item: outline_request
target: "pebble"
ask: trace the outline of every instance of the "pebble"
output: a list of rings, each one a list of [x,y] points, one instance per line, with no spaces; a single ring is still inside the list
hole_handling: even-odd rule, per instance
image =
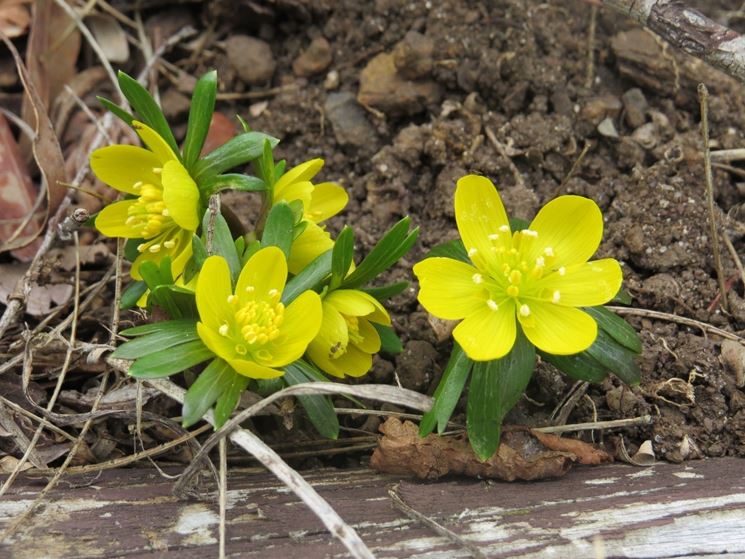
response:
[[[168,88],[161,97],[161,104],[164,114],[168,120],[175,120],[188,113],[190,106],[190,99],[185,95],[179,92],[174,88]]]
[[[723,340],[721,347],[720,359],[725,368],[734,374],[736,385],[740,388],[745,387],[745,346],[734,340]]]
[[[348,92],[330,93],[324,105],[325,113],[331,123],[334,134],[338,143],[343,146],[351,146],[372,152],[377,150],[378,142],[376,131],[367,119],[364,109],[358,104],[353,94]]]
[[[588,121],[594,125],[598,125],[606,118],[615,118],[619,115],[622,108],[621,100],[617,97],[612,95],[602,95],[591,99],[582,107],[580,116],[584,120]]]
[[[409,31],[405,36],[394,48],[393,53],[394,63],[398,73],[403,77],[407,79],[414,80],[426,77],[430,74],[433,66],[434,41],[430,38],[416,31]]]
[[[637,88],[631,88],[622,95],[622,101],[625,114],[625,118],[626,122],[631,128],[635,129],[643,125],[646,121],[647,110],[649,109],[648,103],[641,89]]]
[[[293,71],[297,76],[304,77],[309,77],[324,72],[330,65],[333,57],[331,48],[327,40],[322,36],[314,39],[306,50],[305,50],[296,58],[292,64]]]
[[[597,131],[603,136],[609,138],[617,139],[619,136],[618,132],[612,119],[610,118],[606,118],[600,122],[597,127]]]
[[[340,77],[338,71],[334,70],[330,70],[326,76],[323,85],[325,90],[335,90],[339,88],[340,82]]]
[[[392,54],[382,53],[372,59],[362,71],[360,75],[360,86],[357,99],[363,105],[377,109],[390,116],[399,116],[412,115],[422,112],[429,105],[439,104],[442,95],[442,91],[439,85],[431,80],[410,81],[398,74]]]
[[[235,35],[226,40],[225,47],[228,59],[240,79],[248,85],[264,85],[270,82],[276,68],[276,63],[269,44],[262,40],[245,35]]]
[[[651,151],[659,142],[659,133],[657,125],[652,122],[651,123],[647,123],[640,126],[631,134],[631,138],[644,148]]]

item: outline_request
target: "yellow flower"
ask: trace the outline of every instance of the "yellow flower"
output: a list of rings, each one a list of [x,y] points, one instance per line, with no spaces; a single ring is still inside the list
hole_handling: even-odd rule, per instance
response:
[[[372,355],[380,351],[381,343],[379,334],[371,323],[389,326],[391,322],[389,315],[380,303],[367,293],[357,290],[338,289],[331,292],[323,300],[323,317],[320,330],[309,346],[307,354],[316,365],[331,375],[342,378],[346,375],[357,377],[364,375],[372,367]]]
[[[231,277],[227,262],[221,256],[211,256],[204,262],[197,281],[196,300],[201,322],[197,322],[197,331],[204,344],[218,356],[227,361],[235,371],[250,378],[265,379],[281,376],[284,372],[278,369],[300,358],[321,326],[321,303],[319,295],[311,291],[304,292],[285,308],[280,300],[287,277],[287,266],[284,254],[279,248],[271,246],[260,250],[251,257],[242,269],[234,291],[231,286]]]
[[[139,255],[131,267],[132,278],[140,279],[139,266],[146,260],[159,262],[165,256],[170,256],[173,276],[180,275],[192,253],[192,236],[199,224],[199,191],[196,184],[163,138],[145,124],[134,121],[133,126],[139,136],[149,149],[128,145],[114,145],[96,150],[91,156],[91,169],[100,180],[123,193],[136,196],[107,206],[96,217],[96,227],[106,236],[145,240],[138,246]]]
[[[288,203],[297,200],[302,201],[304,210],[303,218],[306,222],[306,228],[292,244],[288,266],[291,273],[296,274],[315,258],[333,247],[333,242],[324,228],[318,225],[341,211],[348,203],[348,196],[345,190],[336,183],[328,182],[313,184],[310,180],[323,168],[324,161],[318,158],[304,162],[282,175],[275,185],[273,203],[284,201]]]
[[[516,337],[516,317],[530,342],[547,353],[562,355],[578,353],[588,348],[596,338],[597,326],[593,318],[576,307],[601,305],[613,298],[620,288],[622,275],[619,263],[612,258],[587,262],[598,248],[602,236],[603,222],[601,213],[594,201],[578,196],[560,196],[544,206],[527,229],[512,233],[502,202],[493,184],[484,177],[470,175],[459,179],[455,194],[455,210],[457,225],[472,265],[451,259],[438,257],[428,258],[413,267],[420,284],[419,300],[427,311],[443,319],[462,320],[453,333],[456,340],[472,360],[482,361],[500,358],[510,352]]]

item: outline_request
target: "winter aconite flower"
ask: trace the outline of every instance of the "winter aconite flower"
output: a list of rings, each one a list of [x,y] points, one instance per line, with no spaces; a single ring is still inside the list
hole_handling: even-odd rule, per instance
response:
[[[247,261],[240,274],[234,291],[231,286],[231,277],[227,261],[219,256],[211,256],[204,262],[197,281],[196,300],[200,321],[197,325],[198,334],[206,346],[219,357],[225,360],[237,372],[250,378],[263,379],[281,376],[283,372],[280,368],[293,362],[302,356],[311,340],[318,332],[321,322],[321,299],[315,292],[305,291],[286,307],[280,300],[287,277],[287,266],[284,254],[279,248],[271,246],[259,250]]]
[[[318,225],[341,211],[348,203],[348,196],[345,190],[336,183],[328,182],[313,184],[310,180],[323,168],[324,160],[317,158],[300,164],[282,175],[274,186],[274,204],[280,201],[291,202],[297,200],[302,201],[304,210],[303,218],[306,222],[306,228],[293,243],[288,264],[290,273],[296,274],[317,256],[333,247],[333,242],[324,228]]]
[[[351,376],[356,377],[364,375],[372,367],[372,355],[381,349],[381,338],[372,323],[389,326],[391,322],[389,315],[379,302],[367,293],[357,290],[338,289],[331,292],[323,300],[323,317],[320,330],[308,347],[308,355],[315,364],[326,372],[337,377]]]
[[[119,191],[135,197],[108,205],[98,214],[95,225],[106,236],[142,240],[137,249],[139,253],[132,266],[131,275],[140,280],[139,267],[145,260],[160,261],[165,255],[171,258],[173,276],[180,275],[192,253],[192,236],[199,224],[199,192],[196,184],[167,143],[158,133],[144,124],[136,121],[132,124],[141,139],[149,149],[128,145],[114,145],[95,150],[91,156],[91,168],[98,178]]]
[[[497,359],[507,354],[515,342],[517,320],[532,344],[548,353],[562,355],[577,353],[587,349],[597,337],[597,326],[594,319],[576,307],[601,305],[612,299],[620,288],[622,275],[619,263],[612,258],[587,262],[598,248],[602,236],[603,220],[598,206],[591,200],[577,196],[560,196],[542,208],[526,230],[512,232],[501,200],[493,184],[487,178],[471,175],[459,179],[455,194],[455,210],[457,225],[471,264],[442,257],[429,258],[413,266],[420,283],[419,302],[432,314],[443,319],[462,320],[452,334],[470,358],[479,361]]]

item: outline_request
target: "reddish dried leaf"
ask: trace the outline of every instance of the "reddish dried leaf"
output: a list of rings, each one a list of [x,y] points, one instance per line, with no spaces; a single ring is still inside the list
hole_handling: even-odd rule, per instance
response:
[[[612,456],[603,450],[593,445],[577,439],[563,438],[552,434],[544,433],[531,429],[530,433],[547,448],[558,451],[572,453],[577,457],[577,461],[581,464],[590,465],[595,465],[614,461]]]
[[[20,246],[29,245],[14,252],[14,256],[23,261],[29,261],[35,253],[37,247],[33,244],[28,244],[34,240],[43,224],[43,211],[39,212],[28,221],[27,226],[23,224],[32,211],[37,192],[8,123],[4,116],[0,113],[0,243]]]
[[[464,437],[440,437],[433,434],[420,439],[417,426],[408,421],[401,423],[397,418],[390,418],[379,428],[384,434],[371,459],[371,466],[378,471],[398,475],[414,475],[423,479],[435,479],[448,474],[458,474],[482,478],[493,478],[508,481],[545,479],[564,475],[576,459],[574,454],[546,449],[524,430],[504,432],[498,452],[484,463],[479,460]]]
[[[202,157],[222,145],[236,135],[236,127],[235,122],[219,112],[214,112],[205,142],[201,153]]]

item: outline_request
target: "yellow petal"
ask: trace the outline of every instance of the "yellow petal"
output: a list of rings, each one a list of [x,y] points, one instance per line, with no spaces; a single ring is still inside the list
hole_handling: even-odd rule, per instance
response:
[[[105,206],[96,217],[95,226],[100,232],[109,237],[136,238],[140,236],[139,230],[134,229],[126,225],[126,221],[129,216],[128,212],[130,207],[137,202],[135,200],[123,200]]]
[[[309,206],[306,206],[306,218],[318,223],[320,223],[337,214],[347,205],[349,198],[345,189],[336,183],[329,182],[325,182],[316,185],[313,189]]]
[[[620,265],[615,259],[602,259],[565,268],[564,276],[555,271],[536,282],[536,287],[540,289],[542,299],[555,302],[560,305],[576,307],[601,305],[611,300],[619,290],[622,282],[622,273]]]
[[[412,268],[419,281],[420,287],[418,299],[424,308],[432,314],[440,318],[454,320],[463,318],[482,308],[488,298],[488,293],[481,283],[476,283],[474,279],[484,281],[480,271],[476,268],[466,263],[443,257],[432,257],[419,262]]]
[[[196,184],[185,168],[176,160],[165,162],[162,172],[163,200],[173,220],[182,228],[189,231],[195,231],[199,224],[199,191]]]
[[[600,209],[594,201],[584,197],[567,195],[558,197],[546,204],[539,212],[528,228],[538,233],[538,237],[524,254],[526,262],[534,262],[536,258],[543,255],[546,247],[550,247],[555,257],[552,267],[569,266],[586,262],[596,251],[601,241],[603,230],[603,219]]]
[[[132,126],[140,138],[154,154],[160,163],[161,168],[167,161],[176,160],[177,158],[173,151],[165,140],[154,130],[143,123],[138,121],[133,121]]]
[[[342,355],[334,359],[329,358],[327,352],[319,351],[309,349],[308,354],[312,361],[325,372],[335,377],[342,378],[346,375],[356,377],[361,376],[368,372],[372,365],[372,356],[360,350],[353,345],[349,345],[346,352]]]
[[[302,163],[285,172],[275,184],[274,187],[276,197],[277,193],[281,193],[287,186],[295,182],[301,182],[310,181],[320,170],[324,164],[323,159],[317,158]]]
[[[290,273],[297,274],[319,255],[333,248],[334,244],[327,232],[313,222],[306,221],[306,227],[302,233],[293,241],[288,262],[288,266]]]
[[[211,256],[205,260],[200,271],[196,289],[196,303],[200,318],[206,328],[216,331],[224,324],[233,325],[235,308],[227,300],[232,295],[230,271],[226,260],[220,256]]]
[[[517,314],[524,332],[532,344],[545,352],[558,355],[567,355],[576,353],[586,350],[594,341],[597,334],[597,325],[594,319],[586,313],[575,308],[562,306],[541,302],[530,302],[530,315],[527,317]]]
[[[502,201],[493,183],[487,178],[474,175],[468,175],[458,180],[455,195],[455,208],[456,220],[459,232],[471,260],[480,269],[495,272],[499,269],[499,258],[492,249],[496,242],[504,242],[507,238],[505,234],[500,235],[499,229],[504,226],[509,227],[508,219]],[[497,241],[489,240],[490,235],[496,235]]]
[[[374,312],[375,306],[363,295],[368,295],[358,290],[357,290],[338,289],[333,291],[326,296],[324,300],[325,303],[332,306],[341,313],[350,316],[365,316]]]
[[[248,301],[257,300],[270,300],[274,291],[281,294],[284,288],[287,277],[287,266],[284,254],[277,246],[269,246],[261,249],[251,256],[243,268],[238,279],[235,293],[241,305]]]
[[[507,299],[499,303],[498,307],[495,311],[484,303],[482,308],[467,316],[453,331],[453,335],[468,357],[476,361],[486,361],[500,358],[507,354],[514,345],[516,334],[515,307],[512,299]]]
[[[281,201],[290,202],[300,200],[303,204],[304,209],[310,205],[313,188],[314,188],[312,183],[308,181],[301,182],[296,182],[289,184],[281,190],[274,190],[274,204]]]
[[[177,278],[182,275],[187,263],[191,257],[193,252],[192,239],[192,231],[181,230],[176,237],[172,237],[176,242],[176,246],[172,249],[167,249],[172,261],[171,268],[172,277]]]
[[[361,318],[358,323],[359,327],[359,333],[362,337],[362,341],[354,343],[357,348],[366,353],[371,354],[377,353],[381,347],[381,340],[377,331],[366,318]]]
[[[145,247],[149,247],[156,244],[161,246],[159,251],[153,253],[146,249],[140,253],[133,263],[129,274],[135,279],[142,279],[139,270],[141,265],[146,261],[151,261],[156,263],[160,263],[166,255],[171,258],[171,273],[174,278],[183,273],[185,266],[192,254],[192,248],[191,239],[192,233],[176,227],[171,227],[156,237],[145,242]],[[171,240],[175,242],[174,246],[170,249],[165,247],[164,243]]]
[[[342,316],[333,306],[329,305],[324,302],[322,306],[322,318],[320,328],[317,334],[308,346],[307,352],[311,359],[320,367],[335,376],[342,376],[331,363],[335,361],[330,355],[338,355],[340,351],[347,347],[348,341],[348,330],[346,322]]]
[[[113,145],[95,150],[91,155],[90,160],[91,169],[98,179],[119,191],[130,194],[140,194],[133,186],[139,182],[156,185],[160,185],[160,177],[152,170],[161,166],[159,159],[152,152],[140,147],[128,145]]]
[[[296,298],[285,310],[280,336],[266,348],[273,357],[265,361],[258,360],[260,364],[273,367],[280,367],[293,362],[302,356],[311,341],[318,333],[322,320],[321,300],[317,293],[310,291],[306,291]]]
[[[270,368],[243,357],[236,353],[234,347],[234,341],[227,337],[222,336],[218,333],[206,327],[203,323],[199,322],[197,325],[197,330],[201,340],[213,353],[222,358],[238,373],[245,376],[256,379],[262,379],[275,378],[283,375],[285,371]]]

